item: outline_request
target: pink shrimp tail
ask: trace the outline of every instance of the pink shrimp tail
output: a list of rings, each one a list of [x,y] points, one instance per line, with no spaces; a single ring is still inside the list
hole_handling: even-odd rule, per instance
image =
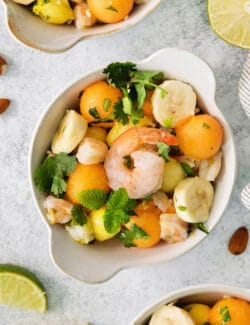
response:
[[[175,146],[179,144],[178,139],[174,135],[167,131],[161,131],[161,141],[164,142],[169,145],[174,146]]]

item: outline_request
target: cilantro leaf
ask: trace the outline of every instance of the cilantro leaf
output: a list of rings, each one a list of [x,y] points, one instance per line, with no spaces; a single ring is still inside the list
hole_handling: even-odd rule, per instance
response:
[[[219,309],[219,313],[220,313],[222,320],[222,324],[220,325],[225,325],[230,322],[231,318],[229,311],[227,306],[223,306],[225,307],[220,307]]]
[[[44,161],[35,171],[34,179],[37,189],[42,193],[47,193],[51,192],[57,196],[58,196],[64,193],[66,189],[66,184],[65,177],[67,176],[76,168],[77,162],[76,158],[65,153],[61,153],[54,156],[48,156]]]
[[[158,150],[158,154],[162,157],[163,157],[166,162],[169,162],[169,157],[168,157],[170,149],[169,145],[166,144],[166,143],[158,141],[157,144]]]
[[[136,83],[138,84],[135,84],[135,88],[137,93],[137,103],[139,110],[142,107],[147,95],[146,90],[144,84],[140,83]]]
[[[132,169],[133,165],[133,163],[131,157],[128,155],[127,155],[123,157],[124,161],[124,163],[123,163],[128,169]]]
[[[120,62],[116,62],[108,65],[103,71],[108,77],[108,80],[107,78],[108,83],[116,87],[120,88],[127,87],[127,83],[130,82],[130,73],[137,70],[135,64],[130,62],[126,62],[122,63]]]
[[[94,108],[90,108],[88,111],[91,116],[96,119],[100,119],[100,116],[96,108],[97,107],[92,107]]]
[[[118,10],[114,7],[110,5],[111,6],[109,6],[104,9],[110,10],[116,12],[118,12]]]
[[[130,77],[132,78],[132,82],[137,82],[142,83],[145,85],[149,86],[149,88],[151,88],[158,87],[156,83],[156,82],[160,82],[163,80],[164,76],[163,72],[157,71],[133,71],[131,72],[130,73]]]
[[[108,193],[103,190],[97,189],[93,189],[89,190],[84,190],[77,194],[77,197],[81,204],[89,209],[93,210],[97,210],[101,208],[106,203],[108,195],[106,194]]]
[[[88,221],[87,216],[84,210],[83,206],[79,205],[74,205],[72,209],[71,210],[72,220],[72,224],[77,225],[84,226]]]
[[[196,174],[193,170],[187,163],[182,162],[180,163],[182,168],[187,175],[193,177],[197,176],[196,175]]]
[[[209,234],[209,232],[204,224],[205,223],[194,223],[193,226],[207,234]]]
[[[129,123],[129,119],[127,114],[123,111],[123,105],[122,100],[120,100],[114,105],[114,109],[113,111],[114,117],[117,121],[123,123],[121,124],[125,125]]]
[[[105,112],[107,112],[111,106],[112,104],[112,102],[110,98],[105,98],[103,101],[102,106]]]
[[[133,241],[135,240],[133,239],[139,239],[143,238],[145,239],[149,239],[149,235],[143,230],[135,224],[133,224],[131,228],[129,230],[127,229],[124,230],[119,233],[116,237],[123,242],[124,246],[128,248],[131,247],[136,247],[136,245]]]

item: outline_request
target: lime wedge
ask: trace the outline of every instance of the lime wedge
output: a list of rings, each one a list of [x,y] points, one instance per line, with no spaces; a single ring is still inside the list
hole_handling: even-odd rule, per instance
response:
[[[42,285],[33,273],[19,266],[6,264],[0,264],[0,303],[12,306],[21,307],[19,308],[29,309],[45,313],[47,305],[47,301],[46,294]]]
[[[250,50],[250,0],[208,0],[208,13],[209,19],[211,26],[215,32],[220,37],[230,44],[246,49]]]

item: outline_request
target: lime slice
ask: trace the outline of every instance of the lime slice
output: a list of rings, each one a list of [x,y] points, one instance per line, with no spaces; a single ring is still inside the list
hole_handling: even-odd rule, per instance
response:
[[[211,26],[215,32],[220,37],[230,44],[246,49],[250,49],[250,0],[208,0],[208,13],[209,19]]]
[[[12,306],[39,311],[42,313],[45,313],[47,305],[47,301],[46,294],[42,285],[39,281],[34,274],[23,268],[19,266],[6,264],[0,264],[0,303]]]

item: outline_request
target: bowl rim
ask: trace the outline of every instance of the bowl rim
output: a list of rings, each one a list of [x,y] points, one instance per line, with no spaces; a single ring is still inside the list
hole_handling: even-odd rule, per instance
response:
[[[228,284],[220,284],[212,283],[206,284],[202,284],[194,285],[184,287],[170,292],[153,301],[152,303],[148,305],[138,314],[137,314],[129,324],[130,325],[139,325],[138,321],[143,317],[146,317],[149,311],[151,315],[160,305],[164,305],[171,302],[189,295],[207,293],[218,293],[224,291],[226,296],[230,291],[230,295],[241,295],[248,296],[250,302],[250,290],[244,287],[227,285]]]
[[[111,35],[127,29],[139,23],[146,17],[152,13],[160,4],[163,0],[153,0],[155,1],[148,9],[140,10],[132,19],[129,14],[127,19],[120,22],[112,24],[104,24],[110,26],[107,31],[102,31],[102,30],[85,35],[81,35],[69,45],[58,48],[49,49],[35,44],[34,42],[30,41],[23,36],[17,34],[14,27],[13,28],[12,20],[10,16],[8,11],[9,9],[7,0],[3,0],[2,2],[5,9],[5,19],[8,30],[10,34],[19,44],[27,46],[33,49],[48,53],[58,53],[66,51],[73,47],[79,42],[85,39],[99,38]],[[118,24],[121,24],[122,26],[117,27]],[[87,30],[91,30],[91,27],[87,29]],[[18,5],[22,5],[17,3]],[[141,11],[143,12],[140,14]],[[138,5],[144,5],[143,4]]]
[[[34,182],[33,183],[32,164],[32,154],[37,133],[41,127],[42,122],[56,101],[70,88],[74,87],[80,80],[88,78],[91,74],[100,73],[104,67],[103,65],[84,73],[80,78],[75,79],[73,82],[69,82],[50,102],[46,109],[41,115],[37,122],[32,135],[28,155],[28,170],[29,184],[31,189],[32,197],[35,203],[35,205],[39,213],[46,225],[49,231],[49,249],[51,258],[58,269],[67,275],[81,281],[91,284],[96,282],[89,282],[86,280],[76,276],[69,271],[65,271],[58,263],[52,251],[53,230],[41,210],[36,196]],[[232,186],[223,211],[220,217],[215,223],[211,229],[211,231],[215,228],[223,216],[230,201],[237,175],[237,160],[235,144],[231,128],[217,104],[215,100],[216,82],[215,76],[212,68],[203,58],[186,49],[171,47],[163,48],[157,51],[143,59],[138,61],[132,61],[137,65],[145,64],[156,56],[158,56],[167,51],[175,51],[185,53],[199,59],[209,67],[211,71],[211,75],[213,76],[214,87],[213,100],[218,110],[224,119],[223,123],[227,126],[227,131],[230,137],[230,141],[232,145],[234,161],[232,163],[233,168],[232,169]],[[147,266],[155,264],[162,265],[160,264],[166,263],[167,259],[153,263],[154,262],[132,263],[128,263],[117,268],[111,272],[104,280],[101,280],[97,283],[102,283],[108,280],[121,271],[127,268],[136,267]],[[205,239],[208,236],[201,231],[197,236],[199,236],[199,240],[190,248],[186,248],[179,254],[175,257],[168,259],[167,260],[168,261],[187,253],[193,249]]]

